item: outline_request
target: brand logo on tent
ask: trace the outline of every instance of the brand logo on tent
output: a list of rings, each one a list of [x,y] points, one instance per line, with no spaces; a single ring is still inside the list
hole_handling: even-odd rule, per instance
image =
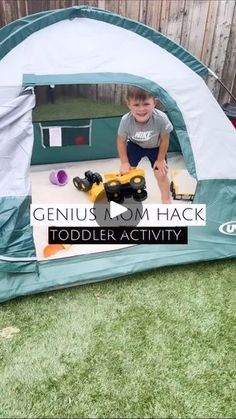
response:
[[[227,222],[223,224],[219,227],[219,231],[224,234],[231,235],[236,235],[236,221],[229,221],[231,222]]]

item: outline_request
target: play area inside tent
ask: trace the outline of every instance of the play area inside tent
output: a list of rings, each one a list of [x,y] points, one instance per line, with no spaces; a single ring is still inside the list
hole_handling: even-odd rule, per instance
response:
[[[11,23],[0,30],[0,90],[0,171],[1,216],[0,227],[0,300],[4,301],[18,296],[103,280],[158,267],[207,260],[236,257],[236,130],[207,87],[205,81],[208,70],[202,63],[180,46],[150,27],[104,10],[86,6],[75,6],[70,8],[41,12]],[[116,136],[121,116],[93,118],[89,115],[85,118],[32,121],[32,112],[38,99],[33,90],[40,86],[86,84],[132,85],[148,91],[159,100],[173,126],[168,153],[169,175],[174,206],[178,203],[191,205],[206,204],[206,225],[188,227],[188,244],[140,244],[135,245],[105,244],[74,244],[70,246],[59,246],[56,252],[45,254],[44,249],[48,246],[47,226],[32,226],[30,222],[30,204],[38,205],[85,204],[91,202],[91,194],[76,186],[75,178],[85,179],[88,171],[103,176],[111,172],[119,172],[119,161],[116,148]],[[149,162],[144,159],[139,163],[145,174],[146,188],[145,203],[161,205],[160,194]]]
[[[85,119],[42,121],[34,122],[34,145],[32,155],[30,172],[32,199],[32,203],[40,208],[44,205],[58,206],[68,203],[72,205],[80,205],[98,202],[109,202],[106,194],[99,193],[107,187],[106,180],[108,176],[113,177],[110,182],[114,183],[114,178],[120,179],[119,170],[121,161],[117,158],[116,139],[120,116],[108,117]],[[69,257],[70,256],[116,250],[127,245],[107,243],[91,244],[84,243],[72,246],[48,245],[48,228],[45,224],[33,227],[34,242],[36,249],[37,259]],[[168,155],[169,177],[174,202],[178,203],[187,201],[191,202],[196,190],[196,180],[188,174],[174,131],[171,136]],[[161,204],[160,192],[148,158],[144,157],[141,161],[140,166],[128,175],[129,179],[141,170],[145,180],[144,197],[140,189],[141,200],[148,204]],[[120,204],[135,203],[133,196],[119,195],[111,195],[110,199]],[[94,174],[96,181],[87,187],[86,180]],[[81,182],[82,187],[75,187],[77,180]],[[126,177],[120,178],[126,181]],[[100,180],[96,180],[100,175]]]

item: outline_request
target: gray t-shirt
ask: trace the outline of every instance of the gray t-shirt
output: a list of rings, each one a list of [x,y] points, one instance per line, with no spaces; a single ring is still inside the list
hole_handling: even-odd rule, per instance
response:
[[[154,109],[151,117],[146,124],[139,124],[135,119],[131,112],[124,115],[121,120],[118,130],[118,134],[126,139],[131,141],[143,148],[154,148],[159,146],[160,142],[160,136],[166,133],[170,133],[173,129],[173,127],[166,114],[159,110]]]

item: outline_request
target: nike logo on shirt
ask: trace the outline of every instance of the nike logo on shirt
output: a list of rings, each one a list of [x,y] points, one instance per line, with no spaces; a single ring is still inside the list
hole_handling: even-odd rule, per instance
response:
[[[153,131],[139,131],[141,132],[136,132],[134,136],[133,135],[133,139],[140,141],[146,141],[150,140],[150,139],[152,136]]]

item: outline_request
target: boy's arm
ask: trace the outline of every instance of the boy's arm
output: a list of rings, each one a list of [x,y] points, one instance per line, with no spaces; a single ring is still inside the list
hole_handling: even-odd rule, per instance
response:
[[[158,156],[156,161],[154,164],[153,168],[157,170],[158,169],[163,176],[167,174],[168,170],[168,166],[166,162],[165,157],[167,153],[169,145],[169,141],[170,135],[169,133],[166,133],[161,135],[159,150]]]
[[[131,169],[130,165],[128,160],[127,151],[126,139],[123,137],[119,135],[118,134],[117,141],[117,148],[119,157],[121,162],[120,173],[123,174],[128,173]]]

